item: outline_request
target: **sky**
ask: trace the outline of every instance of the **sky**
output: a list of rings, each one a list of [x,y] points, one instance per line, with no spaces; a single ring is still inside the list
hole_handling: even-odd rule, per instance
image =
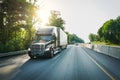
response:
[[[98,34],[97,33],[98,29],[108,20],[118,18],[116,17],[120,16],[120,0],[37,0],[39,1],[38,3],[40,6],[39,16],[42,20],[43,24],[47,22],[48,22],[48,17],[50,16],[50,12],[51,10],[55,10],[60,11],[62,19],[65,20],[65,31],[67,31],[72,34],[74,33],[75,34],[79,37],[83,39],[85,42],[89,42],[89,41],[88,37],[90,33]]]

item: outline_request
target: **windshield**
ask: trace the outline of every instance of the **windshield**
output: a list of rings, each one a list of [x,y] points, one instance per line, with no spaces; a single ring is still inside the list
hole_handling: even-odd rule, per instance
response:
[[[53,36],[43,36],[37,35],[35,42],[47,42],[53,40]]]

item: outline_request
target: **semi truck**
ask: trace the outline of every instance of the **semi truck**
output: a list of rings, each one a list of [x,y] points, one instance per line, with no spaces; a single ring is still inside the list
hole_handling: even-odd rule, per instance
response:
[[[59,52],[63,49],[67,48],[67,35],[61,28],[53,26],[46,26],[48,27],[43,27],[38,29],[36,33],[36,37],[31,46],[28,50],[28,54],[30,57],[31,58],[36,58],[40,56],[42,56],[53,57],[54,55],[55,54]]]

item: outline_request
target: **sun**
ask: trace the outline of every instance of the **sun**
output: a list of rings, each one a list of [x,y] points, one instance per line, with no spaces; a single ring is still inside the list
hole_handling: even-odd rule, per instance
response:
[[[43,7],[45,8],[39,8],[36,12],[37,14],[37,18],[39,18],[41,22],[42,25],[46,25],[44,24],[48,23],[48,19],[50,14],[50,12],[47,8]]]

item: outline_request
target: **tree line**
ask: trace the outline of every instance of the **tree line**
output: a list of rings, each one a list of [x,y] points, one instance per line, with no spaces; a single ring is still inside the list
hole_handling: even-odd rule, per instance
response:
[[[99,33],[97,35],[92,33],[89,35],[89,39],[91,42],[95,41],[99,41],[109,43],[116,44],[120,44],[120,16],[119,16],[115,19],[111,19],[105,22],[102,27],[99,28],[97,33]]]
[[[32,1],[30,0],[25,1],[27,0],[2,0],[0,3],[0,52],[4,52],[15,51],[25,49],[27,49],[31,42],[34,36],[35,28],[34,30],[33,26],[35,22],[34,17],[35,19],[35,10],[38,8],[35,6],[35,2],[37,1],[33,0]]]
[[[75,34],[71,34],[67,32],[66,32],[68,36],[68,44],[80,43],[84,43],[84,40],[80,38]]]

